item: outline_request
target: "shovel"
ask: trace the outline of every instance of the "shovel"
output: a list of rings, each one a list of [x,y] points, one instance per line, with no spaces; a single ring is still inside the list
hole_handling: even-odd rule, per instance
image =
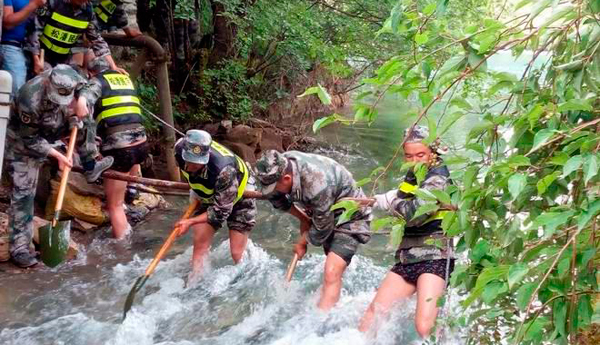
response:
[[[123,321],[126,317],[126,314],[131,308],[136,294],[143,286],[151,274],[152,274],[159,262],[164,256],[176,238],[179,230],[179,228],[175,227],[161,248],[145,271],[145,273],[136,280],[127,297],[125,303],[123,317]],[[192,213],[196,210],[199,204],[199,200],[194,199],[182,217],[182,219],[186,219],[190,217]]]
[[[59,217],[64,198],[69,174],[72,168],[65,166],[62,173],[59,189],[55,205],[55,212],[51,224],[44,226],[39,229],[39,235],[41,251],[41,258],[45,265],[50,267],[54,267],[61,263],[64,259],[68,250],[70,237],[71,222],[67,221],[59,222]],[[68,160],[72,159],[78,129],[75,125],[71,130],[67,152],[66,156]]]

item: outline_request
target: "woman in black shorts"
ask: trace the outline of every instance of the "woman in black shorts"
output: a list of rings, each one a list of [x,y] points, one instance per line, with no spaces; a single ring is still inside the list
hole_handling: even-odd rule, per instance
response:
[[[371,329],[374,319],[386,315],[395,303],[416,293],[417,299],[415,322],[416,330],[422,338],[428,337],[435,323],[438,314],[437,299],[444,294],[446,282],[454,266],[454,259],[450,240],[444,237],[441,224],[445,211],[432,212],[412,219],[416,211],[425,201],[417,197],[414,193],[416,189],[443,190],[451,183],[447,167],[443,165],[438,155],[439,150],[436,145],[427,146],[422,141],[429,136],[427,127],[413,126],[406,131],[403,147],[406,161],[426,164],[428,171],[420,185],[411,169],[398,189],[375,196],[375,206],[405,219],[406,223],[403,239],[396,253],[397,262],[386,276],[378,290],[375,297],[362,318],[359,328],[363,333]]]
[[[110,68],[108,61],[103,57],[98,57],[88,63],[88,70],[91,78],[83,96],[89,103],[94,104],[94,117],[97,123],[97,133],[102,138],[101,153],[105,156],[111,156],[115,158],[111,169],[133,175],[140,175],[140,165],[147,157],[146,133],[142,123],[140,103],[134,84],[128,76]],[[127,182],[109,179],[104,179],[104,186],[107,202],[107,207],[112,227],[113,236],[118,239],[122,239],[130,233],[131,229],[126,217],[123,206]]]

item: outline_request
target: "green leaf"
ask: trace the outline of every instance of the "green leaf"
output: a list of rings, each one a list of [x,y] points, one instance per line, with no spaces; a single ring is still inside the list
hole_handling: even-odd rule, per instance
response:
[[[339,216],[336,225],[339,225],[348,222],[352,217],[360,208],[357,202],[349,200],[341,201],[331,206],[330,210],[345,209],[343,213]]]
[[[513,200],[515,200],[523,190],[525,187],[527,183],[527,175],[518,173],[511,176],[508,181],[508,188]]]
[[[392,227],[391,234],[391,242],[392,246],[397,247],[399,246],[402,240],[404,233],[404,223],[400,223],[402,224],[397,224]]]
[[[600,212],[600,199],[597,199],[589,205],[587,210],[581,213],[578,217],[578,230],[579,230],[583,229],[588,222],[599,212]]]
[[[560,172],[556,171],[546,176],[537,182],[537,187],[538,195],[542,195],[547,189],[561,174]]]
[[[557,267],[558,278],[564,278],[567,272],[568,273],[569,272],[570,264],[570,257],[566,257],[562,259],[561,259],[558,264]]]
[[[398,218],[394,217],[383,217],[385,218],[380,218],[376,219],[371,222],[371,229],[375,232],[379,231],[380,229],[390,225],[396,222]]]
[[[460,55],[456,55],[446,61],[439,71],[439,76],[441,76],[449,72],[458,70],[466,61],[466,60],[465,56]]]
[[[337,116],[338,115],[334,114],[333,115],[326,117],[321,118],[316,120],[313,125],[313,132],[315,133],[320,129],[329,125],[337,121]]]
[[[579,110],[588,111],[592,111],[593,109],[588,100],[580,99],[573,99],[561,104],[557,107],[559,112],[570,111],[575,111]]]
[[[532,2],[534,0],[523,0],[521,1],[515,5],[515,11],[528,4]]]
[[[483,62],[485,58],[483,55],[477,54],[474,52],[470,52],[468,55],[468,63],[472,70],[473,69],[478,68],[479,71],[486,71],[487,67],[485,62]]]
[[[530,152],[536,151],[538,149],[543,145],[554,135],[554,131],[549,129],[543,129],[541,130],[535,134],[533,142],[533,146]]]
[[[417,184],[419,185],[423,182],[428,171],[428,169],[426,165],[421,163],[417,163],[417,164],[414,168],[414,173],[417,180]]]
[[[449,194],[442,190],[436,189],[432,189],[434,190],[430,190],[430,191],[441,203],[450,205],[452,202],[451,203],[451,198]]]
[[[507,279],[510,290],[511,289],[525,277],[529,271],[529,267],[526,264],[522,263],[516,263],[518,264],[511,265],[509,270],[508,273]]]
[[[563,168],[563,176],[567,176],[574,171],[578,170],[581,166],[583,163],[583,159],[581,155],[578,155],[571,157],[565,164]]]
[[[412,218],[413,220],[418,217],[422,215],[430,213],[438,210],[439,206],[435,203],[425,203],[418,208]]]
[[[470,259],[475,263],[479,263],[482,259],[485,256],[489,253],[490,249],[489,243],[488,241],[484,239],[480,239],[473,248],[469,256]]]
[[[431,75],[431,71],[432,69],[430,64],[425,61],[423,61],[421,65],[422,71],[425,77],[425,78],[429,79],[430,75]]]
[[[429,16],[434,13],[437,7],[437,4],[435,3],[431,3],[425,7],[422,12],[427,16]]]
[[[428,137],[423,140],[424,144],[428,145],[434,142],[437,138],[437,128],[436,121],[432,118],[434,117],[429,117],[428,119],[428,123],[429,133]]]
[[[494,280],[503,280],[506,276],[510,267],[509,265],[501,265],[497,266],[490,266],[483,269],[479,275],[476,282],[475,286],[472,290],[470,295],[461,303],[463,307],[467,307],[473,303],[482,293],[485,286],[490,282]]]
[[[373,180],[369,177],[366,177],[356,182],[357,187],[361,187],[368,183],[369,183]]]
[[[523,339],[523,340],[528,342],[532,341],[538,344],[541,343],[543,332],[545,328],[548,324],[549,320],[545,317],[540,316],[525,324],[523,329],[527,330]]]
[[[592,154],[588,156],[585,159],[583,167],[584,173],[584,179],[586,185],[592,178],[598,174],[598,159],[596,155]]]
[[[454,112],[446,117],[440,127],[439,131],[439,135],[441,136],[446,133],[447,130],[458,120],[465,115],[464,114],[463,112]]]
[[[311,87],[307,89],[304,93],[298,96],[298,98],[313,94],[317,94],[319,98],[324,105],[330,105],[331,103],[331,97],[328,93],[325,88],[324,88],[319,84],[315,87]]]
[[[425,33],[416,34],[415,37],[415,41],[418,45],[422,45],[425,44],[429,40],[427,32],[423,32]]]
[[[553,309],[553,318],[554,324],[558,332],[559,333],[564,336],[567,336],[566,329],[567,304],[565,298],[559,298],[554,301],[552,311]]]
[[[522,155],[518,155],[514,156],[511,156],[508,161],[509,166],[512,168],[516,168],[522,166],[527,166],[531,165],[530,159],[529,158]]]
[[[419,198],[425,201],[432,202],[437,202],[437,199],[435,195],[430,191],[426,189],[417,188],[413,193]]]
[[[452,98],[451,102],[450,100],[450,105],[456,106],[465,110],[471,110],[473,107],[469,102],[462,97],[457,96],[457,97]]]
[[[539,284],[536,282],[529,282],[531,283],[526,283],[524,284],[517,290],[516,295],[516,300],[518,308],[522,311],[526,310],[527,304],[528,304],[535,289]]]
[[[544,238],[548,238],[555,233],[556,229],[560,226],[568,222],[575,212],[576,211],[572,211],[558,212],[545,212],[536,217],[533,223],[533,227],[544,227]]]
[[[538,121],[540,117],[544,112],[545,109],[543,105],[538,103],[527,113],[527,117],[529,121],[531,131],[538,123]]]
[[[481,298],[485,303],[489,305],[502,293],[507,291],[506,283],[499,281],[492,281],[485,286],[483,290]]]

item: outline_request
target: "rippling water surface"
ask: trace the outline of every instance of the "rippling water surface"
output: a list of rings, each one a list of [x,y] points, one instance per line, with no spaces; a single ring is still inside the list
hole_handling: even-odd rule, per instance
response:
[[[291,250],[298,235],[297,224],[291,216],[274,211],[267,203],[260,202],[258,219],[242,263],[234,267],[230,256],[226,231],[219,230],[210,253],[210,266],[201,280],[193,286],[185,286],[191,254],[191,236],[180,238],[137,296],[134,305],[125,322],[121,323],[124,300],[133,283],[144,271],[186,205],[186,200],[174,199],[174,209],[156,211],[136,227],[131,243],[125,244],[108,239],[107,230],[98,232],[92,244],[73,261],[53,269],[46,269],[20,274],[0,273],[0,344],[14,345],[59,344],[179,344],[274,344],[420,344],[413,327],[414,299],[396,307],[388,321],[383,322],[375,338],[367,338],[356,329],[358,322],[393,260],[393,253],[387,245],[387,236],[378,235],[361,248],[344,275],[342,296],[337,306],[328,314],[315,309],[321,283],[325,256],[320,248],[311,247],[305,259],[300,262],[290,285],[283,283],[283,277],[292,254]],[[355,147],[348,150],[321,150],[323,154],[330,156],[344,164],[360,178],[379,165],[382,158],[368,153],[358,154]],[[377,152],[377,142],[399,130],[390,128],[374,137],[370,152]],[[455,339],[445,343],[462,343]]]

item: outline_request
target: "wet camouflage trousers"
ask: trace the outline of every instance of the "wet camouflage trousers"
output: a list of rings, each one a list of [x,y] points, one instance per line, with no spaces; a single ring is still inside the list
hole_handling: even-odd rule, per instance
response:
[[[33,235],[34,200],[36,191],[39,169],[42,165],[42,161],[25,156],[20,156],[17,158],[11,157],[7,157],[7,169],[12,181],[12,190],[10,207],[8,211],[9,219],[10,251],[12,256],[22,252],[28,252]]]
[[[227,219],[227,224],[229,229],[241,232],[251,231],[255,225],[257,212],[255,199],[246,198],[242,198],[234,205],[230,215]],[[210,204],[205,206],[201,206],[195,213],[194,216],[196,216],[206,212]],[[218,228],[214,229],[218,231]]]

